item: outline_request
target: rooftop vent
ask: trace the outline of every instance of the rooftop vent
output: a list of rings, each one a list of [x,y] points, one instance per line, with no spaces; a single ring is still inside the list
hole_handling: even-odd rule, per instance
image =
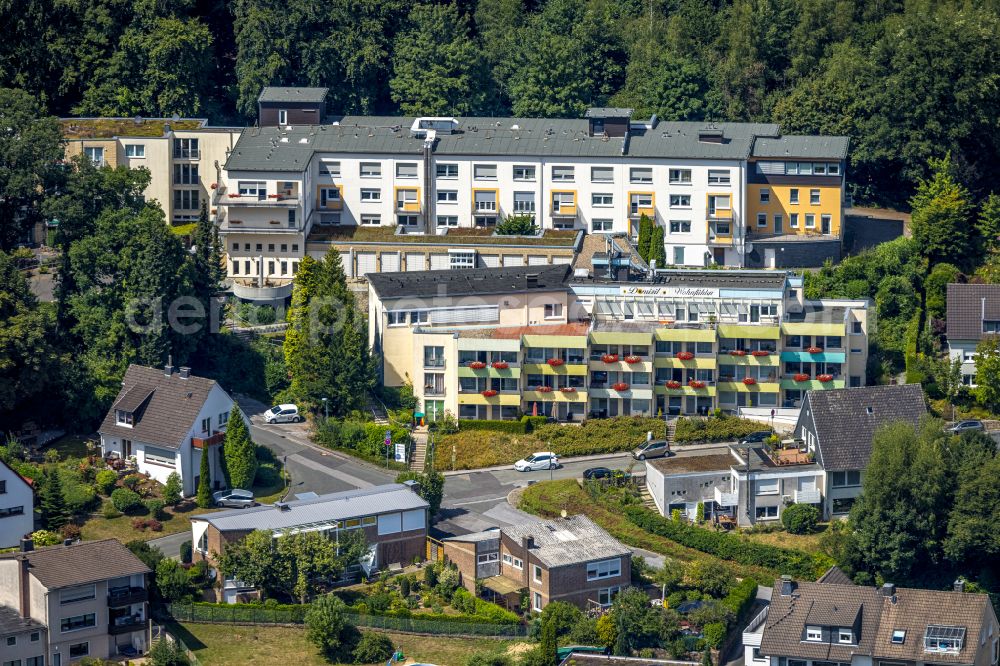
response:
[[[280,511],[284,512],[289,511],[291,507],[285,502],[275,502],[274,507]]]
[[[179,377],[182,379],[188,379],[190,376],[190,368],[183,366],[179,368]]]
[[[795,588],[795,584],[790,575],[781,575],[780,588],[779,592],[781,596],[791,596]]]
[[[892,583],[884,583],[881,589],[881,592],[884,597],[893,597],[896,592],[896,586]]]
[[[712,143],[722,143],[724,135],[722,130],[712,125],[698,130],[698,138],[699,142]]]
[[[453,117],[417,117],[414,121],[410,128],[412,133],[419,136],[431,131],[437,134],[451,134],[457,129],[458,121]]]

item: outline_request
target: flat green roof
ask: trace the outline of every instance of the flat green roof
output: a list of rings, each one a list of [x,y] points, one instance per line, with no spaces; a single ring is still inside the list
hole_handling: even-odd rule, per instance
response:
[[[203,129],[206,124],[206,120],[200,119],[184,119],[174,120],[170,119],[122,118],[64,118],[60,120],[63,137],[67,139],[108,138],[119,136],[148,137],[162,137],[168,124],[174,130],[189,131]]]

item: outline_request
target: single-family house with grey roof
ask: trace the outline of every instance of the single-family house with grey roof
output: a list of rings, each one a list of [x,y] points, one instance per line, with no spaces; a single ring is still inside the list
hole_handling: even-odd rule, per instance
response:
[[[566,518],[532,521],[471,534],[455,536],[444,540],[444,556],[459,568],[463,584],[473,591],[478,580],[487,594],[513,608],[519,607],[522,590],[527,591],[530,610],[540,611],[551,601],[569,602],[583,609],[605,608],[610,605],[615,594],[631,584],[631,551],[585,515],[577,515]]]
[[[962,384],[973,388],[976,384],[976,357],[978,344],[984,337],[1000,334],[1000,285],[980,284],[963,284],[953,283],[947,285],[947,309],[946,330],[949,356],[952,361],[957,359],[961,361]]]
[[[222,488],[225,483],[219,456],[227,422],[234,402],[227,392],[214,380],[192,375],[189,368],[183,367],[178,370],[169,363],[162,369],[131,365],[126,372],[121,389],[99,429],[102,452],[105,457],[117,457],[135,462],[139,471],[164,484],[172,472],[180,474],[184,495],[192,495],[198,490],[201,456],[206,450],[209,454],[212,488]]]
[[[901,421],[916,425],[927,412],[922,387],[917,384],[860,387],[806,392],[795,428],[795,436],[815,459],[824,472],[825,486],[822,505],[824,517],[846,516],[861,490],[864,471],[869,462],[874,434],[879,427],[892,422]]]
[[[320,532],[336,542],[343,533],[361,530],[368,545],[368,553],[360,564],[367,574],[394,564],[406,564],[425,557],[429,504],[418,495],[419,485],[412,481],[404,484],[388,484],[253,507],[196,515],[191,518],[194,561],[204,560],[214,565],[227,546],[240,540],[255,530],[269,531],[276,538],[289,534],[304,532]],[[222,588],[225,602],[232,603],[252,594],[252,590],[238,581],[226,579]]]

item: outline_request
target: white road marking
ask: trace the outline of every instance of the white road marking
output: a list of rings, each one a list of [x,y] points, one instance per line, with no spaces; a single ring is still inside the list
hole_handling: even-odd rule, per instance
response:
[[[291,454],[288,458],[308,468],[322,473],[350,484],[358,488],[369,488],[375,485],[358,477],[321,465],[299,454]]]
[[[449,503],[449,506],[462,506],[483,503],[492,502],[496,502],[502,500],[506,500],[507,496],[500,496],[500,497],[463,502]]]

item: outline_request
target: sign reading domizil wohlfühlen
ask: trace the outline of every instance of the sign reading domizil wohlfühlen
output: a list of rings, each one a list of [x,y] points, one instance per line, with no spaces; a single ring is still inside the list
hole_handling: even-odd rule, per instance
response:
[[[653,286],[624,286],[620,288],[620,296],[676,297],[689,298],[719,298],[719,288],[693,287],[683,287],[677,286],[673,287]]]

